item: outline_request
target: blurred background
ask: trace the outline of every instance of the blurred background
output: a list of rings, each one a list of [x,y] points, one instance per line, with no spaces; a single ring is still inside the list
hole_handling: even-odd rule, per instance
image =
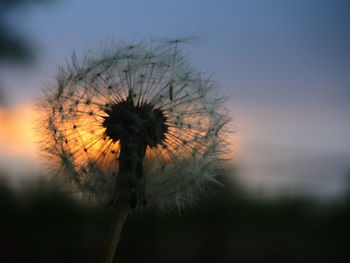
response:
[[[44,165],[36,146],[38,136],[32,128],[35,117],[34,104],[41,95],[41,89],[52,81],[58,66],[66,63],[75,49],[80,55],[87,50],[97,49],[112,39],[129,41],[196,36],[192,42],[181,47],[195,66],[214,78],[219,86],[218,92],[228,98],[226,106],[231,112],[235,134],[232,136],[233,168],[220,177],[225,187],[211,187],[195,209],[182,213],[133,215],[127,223],[118,252],[118,260],[125,262],[261,262],[268,260],[291,262],[348,262],[349,232],[348,228],[350,200],[350,117],[350,31],[350,3],[345,0],[229,0],[180,0],[176,1],[160,0],[0,0],[0,208],[0,262],[96,262],[105,237],[110,219],[109,211],[86,207],[72,197],[55,188],[44,180]]]

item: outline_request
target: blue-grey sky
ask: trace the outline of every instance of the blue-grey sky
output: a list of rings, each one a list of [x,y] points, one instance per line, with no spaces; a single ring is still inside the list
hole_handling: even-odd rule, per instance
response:
[[[111,39],[134,40],[146,40],[150,37],[173,37],[195,35],[199,37],[184,48],[194,65],[211,75],[220,85],[221,93],[229,96],[228,105],[231,109],[235,121],[234,126],[242,140],[249,142],[288,145],[336,152],[350,150],[350,141],[347,136],[350,132],[350,20],[349,16],[350,2],[345,0],[181,0],[174,1],[161,0],[63,0],[51,5],[34,7],[12,14],[9,18],[15,26],[25,33],[37,49],[39,59],[36,64],[20,69],[8,66],[0,71],[4,83],[8,89],[8,99],[14,104],[33,101],[39,95],[41,85],[55,75],[56,67],[66,61],[74,50],[81,51],[98,48],[102,43]]]

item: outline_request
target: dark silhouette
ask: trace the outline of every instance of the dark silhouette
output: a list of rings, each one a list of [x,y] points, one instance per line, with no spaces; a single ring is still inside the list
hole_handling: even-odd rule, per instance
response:
[[[175,214],[161,215],[150,212],[141,215],[133,214],[126,223],[118,250],[118,262],[220,262],[330,262],[349,262],[348,244],[350,235],[348,225],[350,217],[350,204],[349,200],[328,207],[313,203],[305,199],[286,199],[282,198],[268,201],[254,199],[243,191],[224,182],[225,187],[214,187],[207,190],[212,193],[203,198],[196,209],[184,212],[181,216]],[[98,262],[99,253],[103,245],[111,213],[111,210],[89,208],[58,190],[43,183],[27,183],[22,191],[15,191],[0,179],[0,205],[1,209],[0,226],[0,262],[6,263],[19,262],[87,262]]]
[[[16,29],[11,25],[11,21],[9,21],[8,15],[15,10],[22,9],[27,7],[32,4],[37,3],[46,3],[54,1],[52,0],[0,0],[0,66],[10,62],[19,64],[32,62],[35,57],[35,53],[29,40],[19,34]],[[4,103],[5,98],[4,89],[1,85],[0,81],[0,105]]]

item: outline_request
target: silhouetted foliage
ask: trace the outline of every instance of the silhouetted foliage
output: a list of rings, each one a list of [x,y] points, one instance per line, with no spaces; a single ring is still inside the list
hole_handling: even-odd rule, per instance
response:
[[[6,18],[7,14],[16,9],[25,8],[31,4],[38,3],[52,2],[52,0],[0,0],[0,62],[3,60],[7,60],[17,62],[24,62],[33,59],[34,55],[28,40],[16,33],[16,29],[11,26]]]
[[[118,251],[118,262],[288,262],[348,262],[348,255],[350,207],[349,201],[328,208],[302,199],[279,199],[267,201],[257,200],[240,191],[240,194],[233,194],[231,186],[223,187],[215,186],[208,197],[202,199],[196,209],[186,212],[180,216],[172,214],[166,216],[149,212],[140,216],[134,213],[126,223]],[[13,190],[1,179],[0,188],[0,207],[2,208],[0,220],[0,262],[97,262],[110,219],[110,211],[89,208],[56,189],[45,184],[29,184],[20,191]]]
[[[37,3],[42,3],[51,2],[54,0],[0,0],[0,65],[4,62],[11,62],[22,63],[31,62],[35,57],[34,51],[33,51],[31,43],[27,39],[17,32],[16,28],[11,25],[7,16],[14,10],[22,9],[27,7],[32,4]],[[0,82],[0,104],[4,103],[4,95],[3,88]]]

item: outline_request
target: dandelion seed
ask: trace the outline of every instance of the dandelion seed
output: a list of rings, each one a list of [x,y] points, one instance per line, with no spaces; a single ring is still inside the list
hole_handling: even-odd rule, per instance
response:
[[[136,44],[130,45],[118,44],[96,56],[88,56],[80,61],[73,55],[71,65],[59,70],[56,85],[48,87],[46,94],[40,105],[44,114],[39,125],[43,128],[42,138],[45,151],[55,165],[56,178],[64,185],[81,191],[83,198],[93,203],[109,203],[115,206],[121,199],[128,203],[129,208],[142,209],[149,207],[164,209],[176,208],[181,209],[193,203],[197,192],[208,182],[215,180],[216,170],[221,167],[227,130],[228,116],[220,109],[223,101],[211,93],[214,86],[211,81],[202,77],[201,73],[191,67],[179,48],[180,41],[174,40],[156,44]]]

